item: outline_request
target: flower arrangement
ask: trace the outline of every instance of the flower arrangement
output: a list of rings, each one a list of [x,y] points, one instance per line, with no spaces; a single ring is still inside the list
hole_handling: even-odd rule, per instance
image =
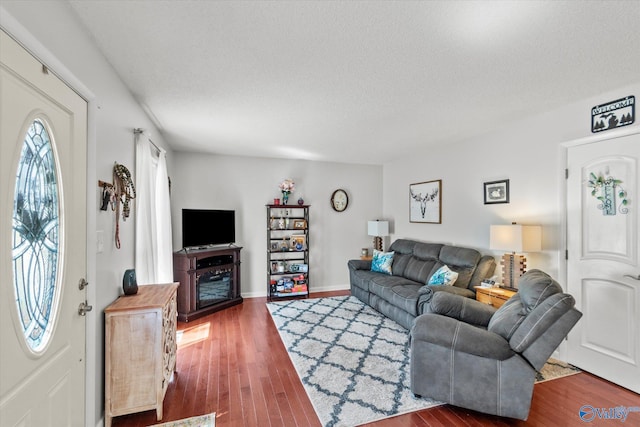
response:
[[[295,184],[292,179],[285,179],[284,181],[279,184],[279,187],[282,192],[286,192],[290,193],[295,190]]]
[[[290,196],[291,192],[295,190],[295,184],[293,180],[291,179],[286,179],[279,184],[279,188],[282,192],[283,196],[283,204],[287,205],[289,194]]]

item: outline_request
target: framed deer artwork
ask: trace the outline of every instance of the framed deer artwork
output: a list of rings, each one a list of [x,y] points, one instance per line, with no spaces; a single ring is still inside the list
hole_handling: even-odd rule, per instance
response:
[[[425,182],[410,184],[410,222],[421,223],[432,223],[441,224],[441,215],[442,209],[441,205],[442,189],[442,180],[435,180]]]

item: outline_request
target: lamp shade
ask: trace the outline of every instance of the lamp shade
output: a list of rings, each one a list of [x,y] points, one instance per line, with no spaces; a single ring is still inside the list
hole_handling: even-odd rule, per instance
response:
[[[516,253],[529,252],[537,252],[541,250],[541,226],[529,226],[514,224],[509,225],[490,225],[490,249],[495,250],[502,250]]]
[[[381,237],[389,235],[389,221],[368,221],[368,236],[374,236]]]

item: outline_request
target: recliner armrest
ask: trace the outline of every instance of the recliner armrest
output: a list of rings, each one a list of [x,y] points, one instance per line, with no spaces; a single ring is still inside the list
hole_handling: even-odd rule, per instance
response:
[[[431,312],[430,304],[434,296],[434,295],[442,293],[453,294],[471,299],[475,299],[475,293],[467,288],[461,288],[453,286],[446,286],[426,285],[419,288],[418,307],[418,313],[422,314]]]
[[[486,328],[491,318],[497,309],[491,306],[472,299],[444,292],[437,292],[433,297],[431,301],[430,311],[431,313],[444,315],[473,325],[481,326]]]
[[[348,266],[349,270],[370,270],[371,268],[371,261],[369,260],[353,259],[348,261]]]
[[[506,360],[515,354],[505,339],[499,335],[480,328],[443,315],[429,313],[416,317],[411,332],[411,339],[427,342],[447,348],[451,348],[454,351],[497,360]]]

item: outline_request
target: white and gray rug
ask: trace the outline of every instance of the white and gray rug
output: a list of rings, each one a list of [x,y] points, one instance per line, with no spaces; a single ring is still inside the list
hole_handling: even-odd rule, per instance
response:
[[[323,426],[352,426],[434,406],[441,404],[426,398],[415,398],[409,388],[409,360],[408,331],[401,326],[367,306],[352,296],[283,301],[267,303],[268,308],[298,374]]]

